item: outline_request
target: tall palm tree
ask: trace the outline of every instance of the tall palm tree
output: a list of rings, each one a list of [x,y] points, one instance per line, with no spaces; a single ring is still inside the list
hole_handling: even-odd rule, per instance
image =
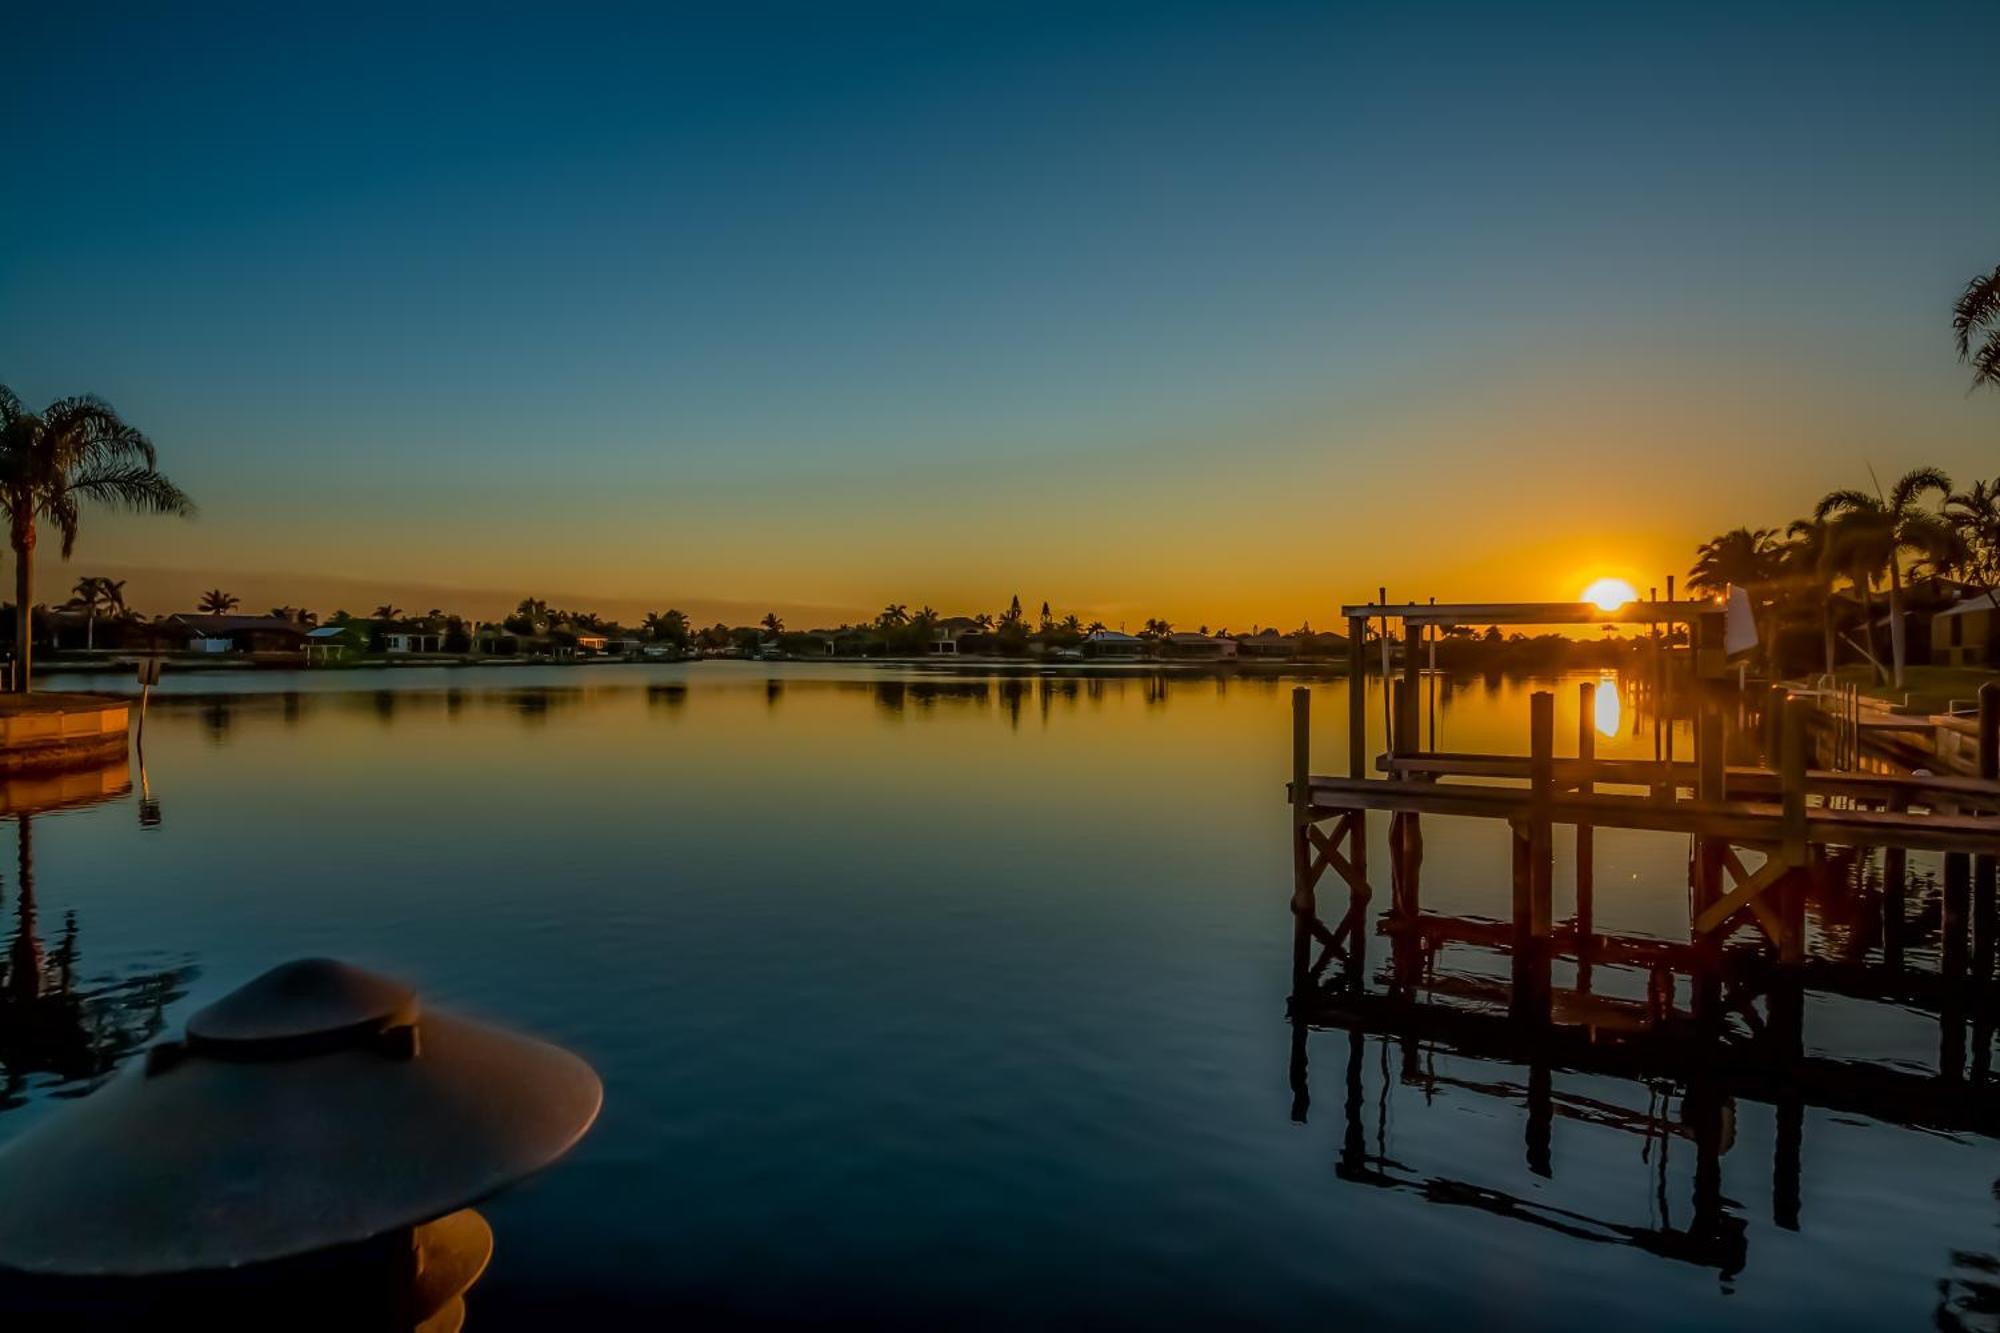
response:
[[[188,496],[158,471],[155,447],[142,433],[122,420],[109,405],[89,395],[59,399],[38,413],[28,411],[12,391],[0,385],[0,510],[8,519],[10,543],[15,554],[16,691],[29,691],[32,665],[32,613],[34,558],[39,524],[51,522],[61,538],[60,557],[68,560],[78,536],[81,508],[91,503],[148,513],[188,516],[195,508]]]
[[[784,627],[783,619],[775,612],[767,612],[760,623],[774,640],[780,636]]]
[[[1893,685],[1898,689],[1905,687],[1906,639],[1903,611],[1902,566],[1905,551],[1940,564],[1956,563],[1960,546],[1958,536],[1940,513],[1921,503],[1930,491],[1946,497],[1952,492],[1949,478],[1938,468],[1918,467],[1903,475],[1885,497],[1857,490],[1836,490],[1822,497],[1815,509],[1815,518],[1830,520],[1829,553],[1841,568],[1866,573],[1861,582],[1866,606],[1868,585],[1874,575],[1886,571],[1890,592],[1889,606]]]
[[[209,614],[225,614],[240,606],[240,599],[234,595],[218,588],[205,591],[198,600],[197,611]]]
[[[127,610],[123,594],[125,580],[115,580],[102,576],[86,576],[79,579],[73,589],[74,603],[86,612],[86,650],[94,649],[94,623],[100,610],[121,615]]]
[[[1787,540],[1780,550],[1777,577],[1780,594],[1796,604],[1803,603],[1817,609],[1822,631],[1825,672],[1833,674],[1837,661],[1837,647],[1833,616],[1832,587],[1837,570],[1830,560],[1829,523],[1821,519],[1797,519],[1787,526]],[[1863,626],[1869,637],[1871,659],[1873,655],[1872,621]]]
[[[372,614],[372,618],[381,621],[392,621],[400,619],[403,614],[403,610],[390,603],[378,605]]]
[[[2000,265],[1991,272],[1971,279],[1954,306],[1953,323],[1956,349],[1960,359],[1973,367],[1973,382],[1975,387],[1983,384],[2000,387]]]

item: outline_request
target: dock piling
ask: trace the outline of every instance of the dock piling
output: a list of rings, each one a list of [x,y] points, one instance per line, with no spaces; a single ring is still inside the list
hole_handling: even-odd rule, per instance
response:
[[[1576,906],[1576,931],[1578,947],[1578,984],[1580,990],[1588,991],[1591,977],[1588,946],[1594,931],[1594,825],[1580,820],[1576,826],[1575,862]],[[1596,682],[1586,681],[1579,685],[1578,762],[1577,792],[1588,797],[1594,790],[1593,771],[1596,739],[1595,710]]]
[[[1292,836],[1295,883],[1291,907],[1294,917],[1293,974],[1295,996],[1302,996],[1310,980],[1312,927],[1317,918],[1315,887],[1311,856],[1310,763],[1310,690],[1300,685],[1292,690],[1293,718]]]

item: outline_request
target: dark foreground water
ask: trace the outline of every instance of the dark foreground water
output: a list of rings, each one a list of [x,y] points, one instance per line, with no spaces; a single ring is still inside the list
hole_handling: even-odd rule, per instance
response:
[[[470,1302],[472,1331],[571,1326],[592,1312],[668,1311],[698,1323],[1172,1327],[1913,1328],[1980,1319],[2000,1250],[1999,1155],[1992,1141],[1806,1109],[1793,1218],[1773,1107],[1747,1100],[1726,1107],[1721,1221],[1743,1241],[1736,1262],[1675,1254],[1697,1169],[1676,1087],[1553,1071],[1546,1161],[1531,1142],[1528,1071],[1439,1048],[1319,1031],[1306,1038],[1307,1099],[1297,1097],[1288,1024],[1288,680],[947,676],[889,669],[705,665],[182,677],[154,701],[145,744],[152,809],[134,793],[31,821],[37,939],[92,998],[91,1052],[117,1054],[282,958],[328,953],[405,976],[428,997],[574,1047],[605,1077],[604,1118],[571,1159],[487,1207],[499,1250]],[[1599,833],[1599,928],[1680,937],[1685,931],[1685,839]],[[1506,833],[1436,821],[1428,830],[1427,907],[1506,913]],[[0,1140],[87,1088],[55,1037],[15,1039],[0,1103]],[[1529,682],[1460,685],[1440,704],[1440,746],[1523,750]],[[1914,1070],[1936,1067],[1934,1021],[1881,1006],[1839,1025],[1849,1048]],[[1344,752],[1342,686],[1316,685],[1316,741],[1329,766]],[[1602,753],[1652,753],[1652,734],[1627,705],[1603,717]],[[10,936],[20,896],[12,870],[0,882]],[[1838,1006],[1814,1001],[1809,1036]]]

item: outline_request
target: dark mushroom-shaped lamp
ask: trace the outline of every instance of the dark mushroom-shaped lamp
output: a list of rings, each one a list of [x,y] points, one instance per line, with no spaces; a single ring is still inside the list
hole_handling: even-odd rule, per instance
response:
[[[602,1084],[583,1060],[550,1045],[449,1015],[422,1011],[413,992],[393,980],[330,960],[302,960],[277,967],[191,1017],[183,1041],[156,1048],[96,1092],[0,1148],[0,1304],[86,1324],[89,1310],[160,1313],[199,1307],[216,1327],[229,1309],[261,1303],[272,1326],[451,1330],[461,1315],[458,1297],[477,1278],[491,1250],[491,1231],[467,1206],[554,1161],[578,1141],[600,1110]]]

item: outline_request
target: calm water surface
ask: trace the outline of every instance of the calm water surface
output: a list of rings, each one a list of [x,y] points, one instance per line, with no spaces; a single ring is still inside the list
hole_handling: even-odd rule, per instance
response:
[[[1547,1173],[1524,1148],[1526,1070],[1334,1031],[1306,1039],[1309,1105],[1294,1099],[1288,993],[1288,680],[1021,676],[711,663],[674,666],[182,676],[154,701],[145,741],[155,824],[132,795],[32,821],[38,938],[53,957],[74,919],[74,972],[95,1001],[98,1049],[122,1050],[285,957],[330,953],[411,978],[430,998],[572,1046],[604,1074],[604,1118],[570,1160],[489,1206],[499,1253],[471,1300],[471,1330],[540,1328],[580,1310],[665,1309],[702,1321],[1017,1327],[1035,1325],[1644,1328],[1917,1328],[1976,1299],[2000,1241],[1992,1142],[1807,1110],[1796,1230],[1776,1223],[1773,1108],[1747,1100],[1730,1107],[1721,1185],[1744,1259],[1725,1268],[1662,1256],[1644,1238],[1687,1225],[1695,1164],[1674,1088],[1556,1071]],[[1599,928],[1679,937],[1685,932],[1685,839],[1599,833]],[[1426,907],[1505,914],[1506,832],[1436,820],[1427,830]],[[1471,682],[1440,700],[1440,747],[1524,751],[1529,681]],[[43,1072],[18,1048],[0,1109],[2,1140],[89,1085]],[[1864,1054],[1926,1068],[1938,1048],[1933,1021],[1886,1007],[1855,1030]],[[1342,685],[1317,684],[1315,741],[1330,769],[1344,753]],[[1605,722],[1601,753],[1652,754],[1652,731],[1628,701]],[[1576,734],[1574,683],[1563,682],[1558,736]],[[1339,1174],[1358,1150],[1385,1188]],[[20,894],[12,871],[0,883],[12,934]]]

